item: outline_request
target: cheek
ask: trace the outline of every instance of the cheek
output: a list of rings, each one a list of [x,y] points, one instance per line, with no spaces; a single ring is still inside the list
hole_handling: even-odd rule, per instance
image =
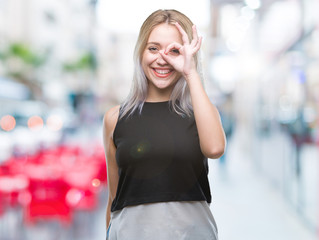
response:
[[[143,53],[142,64],[144,66],[146,66],[152,64],[155,60],[156,62],[157,57],[156,54],[145,53],[144,55]]]
[[[150,63],[151,63],[147,57],[148,56],[144,56],[144,54],[141,62],[141,64],[143,71],[147,78],[151,77],[149,75],[150,67]]]

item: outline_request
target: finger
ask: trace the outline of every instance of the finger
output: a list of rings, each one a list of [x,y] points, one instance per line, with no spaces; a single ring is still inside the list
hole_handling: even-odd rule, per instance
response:
[[[171,43],[171,44],[166,47],[168,48],[166,48],[164,53],[167,54],[173,50],[176,49],[177,49],[179,52],[182,47],[182,45],[176,42],[175,42]]]
[[[193,39],[191,43],[191,46],[195,47],[195,46],[198,42],[198,36],[197,29],[195,25],[193,25],[192,28],[193,35]]]
[[[166,52],[162,51],[159,51],[159,52],[161,56],[165,61],[171,65],[172,65],[172,60],[171,56],[170,56],[164,53]]]
[[[202,41],[202,37],[199,37],[197,44],[195,45],[193,49],[195,54],[197,52],[198,52],[201,46]]]
[[[187,33],[185,31],[177,21],[175,24],[175,25],[179,31],[182,36],[183,43],[185,44],[189,44],[189,39]]]

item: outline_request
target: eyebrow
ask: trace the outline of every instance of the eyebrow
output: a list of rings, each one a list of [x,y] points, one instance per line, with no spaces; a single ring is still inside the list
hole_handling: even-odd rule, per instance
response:
[[[148,42],[147,45],[153,44],[156,45],[160,46],[160,44],[156,42]]]

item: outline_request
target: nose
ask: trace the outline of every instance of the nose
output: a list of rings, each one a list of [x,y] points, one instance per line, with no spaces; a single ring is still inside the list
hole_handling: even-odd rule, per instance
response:
[[[168,64],[163,58],[159,52],[156,60],[156,63],[160,65],[164,65]]]

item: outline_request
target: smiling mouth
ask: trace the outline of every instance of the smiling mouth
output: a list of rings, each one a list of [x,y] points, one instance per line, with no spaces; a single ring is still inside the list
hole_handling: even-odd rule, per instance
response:
[[[173,69],[157,69],[153,68],[153,71],[156,76],[161,78],[165,78],[171,75],[173,71]]]

